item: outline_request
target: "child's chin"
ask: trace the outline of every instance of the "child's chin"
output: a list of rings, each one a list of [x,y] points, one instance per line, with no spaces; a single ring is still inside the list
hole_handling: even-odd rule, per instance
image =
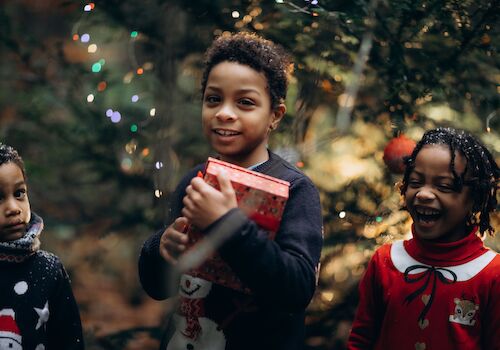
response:
[[[23,237],[24,236],[24,232],[22,231],[15,231],[17,232],[1,233],[0,236],[0,241],[8,242],[10,241],[14,241]]]

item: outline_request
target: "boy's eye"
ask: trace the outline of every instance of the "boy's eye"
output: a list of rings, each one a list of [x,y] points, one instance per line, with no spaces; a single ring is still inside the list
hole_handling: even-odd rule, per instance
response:
[[[217,103],[221,101],[219,100],[221,100],[219,96],[211,95],[209,95],[205,97],[205,101],[208,103]]]
[[[246,98],[244,98],[239,100],[239,103],[245,106],[254,106],[255,104],[253,100]]]

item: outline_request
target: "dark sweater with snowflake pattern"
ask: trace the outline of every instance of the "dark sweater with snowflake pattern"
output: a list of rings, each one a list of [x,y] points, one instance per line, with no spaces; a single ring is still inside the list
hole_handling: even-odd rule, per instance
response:
[[[61,262],[55,255],[42,250],[39,250],[22,262],[14,262],[0,261],[0,314],[6,319],[7,315],[12,314],[20,334],[12,329],[0,329],[0,342],[3,335],[5,343],[9,339],[16,341],[21,340],[23,350],[36,350],[40,349],[51,350],[79,350],[84,348],[79,310],[75,301],[68,276]]]
[[[219,325],[223,325],[223,329],[226,340],[226,349],[255,349],[292,350],[304,348],[304,318],[305,310],[315,291],[316,277],[322,243],[322,218],[318,191],[308,177],[271,151],[269,160],[253,169],[253,170],[291,182],[289,196],[275,240],[269,240],[264,232],[239,209],[233,209],[209,227],[204,234],[209,235],[225,224],[231,221],[232,233],[231,238],[223,244],[219,250],[220,254],[247,287],[251,288],[254,308],[243,312],[235,312],[238,305],[247,302],[248,296],[214,283],[205,303],[207,315]],[[168,266],[159,253],[160,238],[164,230],[160,230],[146,241],[143,247],[139,262],[139,274],[143,287],[150,296],[159,300],[168,297],[167,287]],[[171,217],[168,224],[181,215],[182,203],[186,187],[199,170],[203,170],[205,164],[200,164],[189,172],[181,181],[171,203]]]

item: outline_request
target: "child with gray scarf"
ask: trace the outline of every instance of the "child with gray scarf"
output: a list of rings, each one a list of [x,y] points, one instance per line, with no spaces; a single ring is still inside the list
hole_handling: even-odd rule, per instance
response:
[[[41,250],[39,238],[43,228],[43,219],[31,211],[28,196],[26,172],[22,159],[12,147],[0,143],[0,279],[2,287],[0,291],[0,350],[8,349],[25,350],[80,349],[84,348],[79,310],[72,291],[69,278],[59,258],[51,253]]]

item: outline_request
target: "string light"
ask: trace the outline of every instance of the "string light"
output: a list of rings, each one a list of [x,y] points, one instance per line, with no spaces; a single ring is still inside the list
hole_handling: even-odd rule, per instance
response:
[[[138,32],[137,31],[133,31],[130,33],[130,37],[132,38],[136,38],[138,36]]]
[[[130,128],[131,132],[135,132],[134,133],[138,131],[138,126],[136,124],[132,124]]]
[[[154,117],[156,114],[156,108],[151,108],[149,113],[151,117]]]
[[[100,93],[101,92],[105,90],[107,86],[107,83],[104,81],[100,81],[97,87],[97,89]]]
[[[93,73],[97,73],[101,71],[102,67],[101,63],[97,62],[93,64],[91,69]]]
[[[157,161],[155,164],[155,168],[159,170],[160,169],[163,167],[163,163],[161,161]]]
[[[156,189],[154,193],[157,198],[160,198],[162,195],[162,191],[158,189]]]
[[[343,219],[344,218],[346,217],[346,212],[345,211],[341,211],[339,214],[339,218]]]
[[[97,45],[95,44],[91,44],[90,46],[89,44],[88,51],[90,53],[95,53],[97,50]]]
[[[113,123],[116,123],[120,122],[122,117],[121,116],[120,112],[116,111],[115,111],[112,113],[111,120]]]
[[[238,18],[240,17],[240,13],[237,11],[233,11],[231,14],[232,18]]]
[[[78,41],[79,39],[79,35],[77,34],[73,34],[72,38],[74,42],[75,41]]]
[[[80,39],[82,43],[86,43],[90,41],[90,35],[88,33],[84,33],[84,35],[83,33]]]
[[[94,100],[94,96],[93,94],[89,94],[87,97],[87,102],[92,103]]]
[[[131,97],[131,101],[134,103],[135,103],[139,100],[139,96],[138,95],[134,95]]]

